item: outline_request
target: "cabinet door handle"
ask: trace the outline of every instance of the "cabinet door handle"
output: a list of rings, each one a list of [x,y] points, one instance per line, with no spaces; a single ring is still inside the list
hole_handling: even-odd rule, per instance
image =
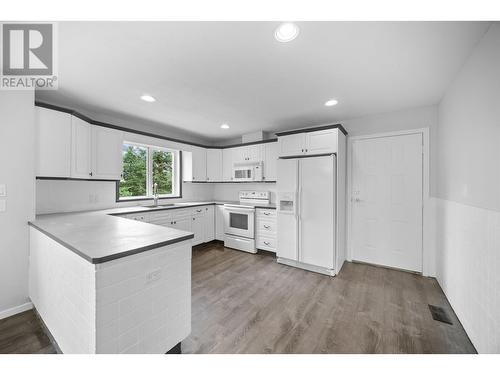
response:
[[[89,176],[93,176],[93,172],[89,172]]]
[[[308,152],[308,149],[305,149],[305,152]]]
[[[262,213],[267,216],[270,215],[270,214],[271,213],[267,212]]]
[[[270,246],[270,243],[266,241],[264,241],[264,244],[268,246]]]
[[[192,220],[195,221],[195,218],[193,216]]]
[[[264,225],[264,228],[268,229],[271,227],[268,225]]]

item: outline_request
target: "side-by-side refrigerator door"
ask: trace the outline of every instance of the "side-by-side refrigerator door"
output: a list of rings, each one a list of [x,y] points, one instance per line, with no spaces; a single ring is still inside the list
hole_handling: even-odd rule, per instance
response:
[[[277,242],[277,257],[298,261],[298,213],[297,209],[298,183],[298,159],[279,159],[277,163],[277,231],[278,235]]]
[[[330,156],[314,157],[301,159],[299,167],[299,225],[299,262],[330,269],[334,269],[336,234],[335,216],[336,176],[335,154]]]

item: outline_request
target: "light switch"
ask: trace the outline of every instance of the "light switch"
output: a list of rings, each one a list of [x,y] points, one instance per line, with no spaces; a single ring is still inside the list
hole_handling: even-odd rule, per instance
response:
[[[0,196],[5,196],[7,195],[6,190],[6,185],[4,184],[0,184]]]
[[[5,212],[6,210],[6,200],[4,199],[0,199],[0,212]]]

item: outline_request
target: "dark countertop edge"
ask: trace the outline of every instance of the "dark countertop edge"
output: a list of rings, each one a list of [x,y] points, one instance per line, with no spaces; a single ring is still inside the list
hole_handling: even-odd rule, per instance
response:
[[[57,237],[46,231],[30,221],[27,225],[31,226],[66,248],[78,255],[92,264],[99,264],[118,259],[150,250],[161,247],[166,246],[194,238],[194,234],[191,234],[170,240],[164,241],[149,245],[126,251],[115,254],[108,255],[103,257],[95,258],[90,257],[67,243],[61,240]]]
[[[116,212],[110,213],[107,215],[116,216],[120,216],[133,214],[138,213],[142,213],[149,212],[153,213],[159,211],[171,210],[180,209],[186,209],[194,207],[206,206],[213,205],[222,205],[227,204],[222,202],[212,202],[208,203],[203,203],[195,204],[197,203],[187,205],[175,206],[168,207],[148,208],[141,209],[128,212]],[[276,209],[276,206],[255,206],[255,208],[268,209]],[[130,206],[133,207],[141,207],[139,206]],[[129,207],[123,207],[126,208],[131,208]],[[233,203],[236,204],[238,203]]]

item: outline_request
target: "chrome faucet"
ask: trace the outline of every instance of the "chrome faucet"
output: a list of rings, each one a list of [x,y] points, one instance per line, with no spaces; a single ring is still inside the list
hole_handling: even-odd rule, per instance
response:
[[[158,206],[158,184],[156,183],[154,183],[153,188],[153,197],[154,203],[153,201],[154,206]]]

